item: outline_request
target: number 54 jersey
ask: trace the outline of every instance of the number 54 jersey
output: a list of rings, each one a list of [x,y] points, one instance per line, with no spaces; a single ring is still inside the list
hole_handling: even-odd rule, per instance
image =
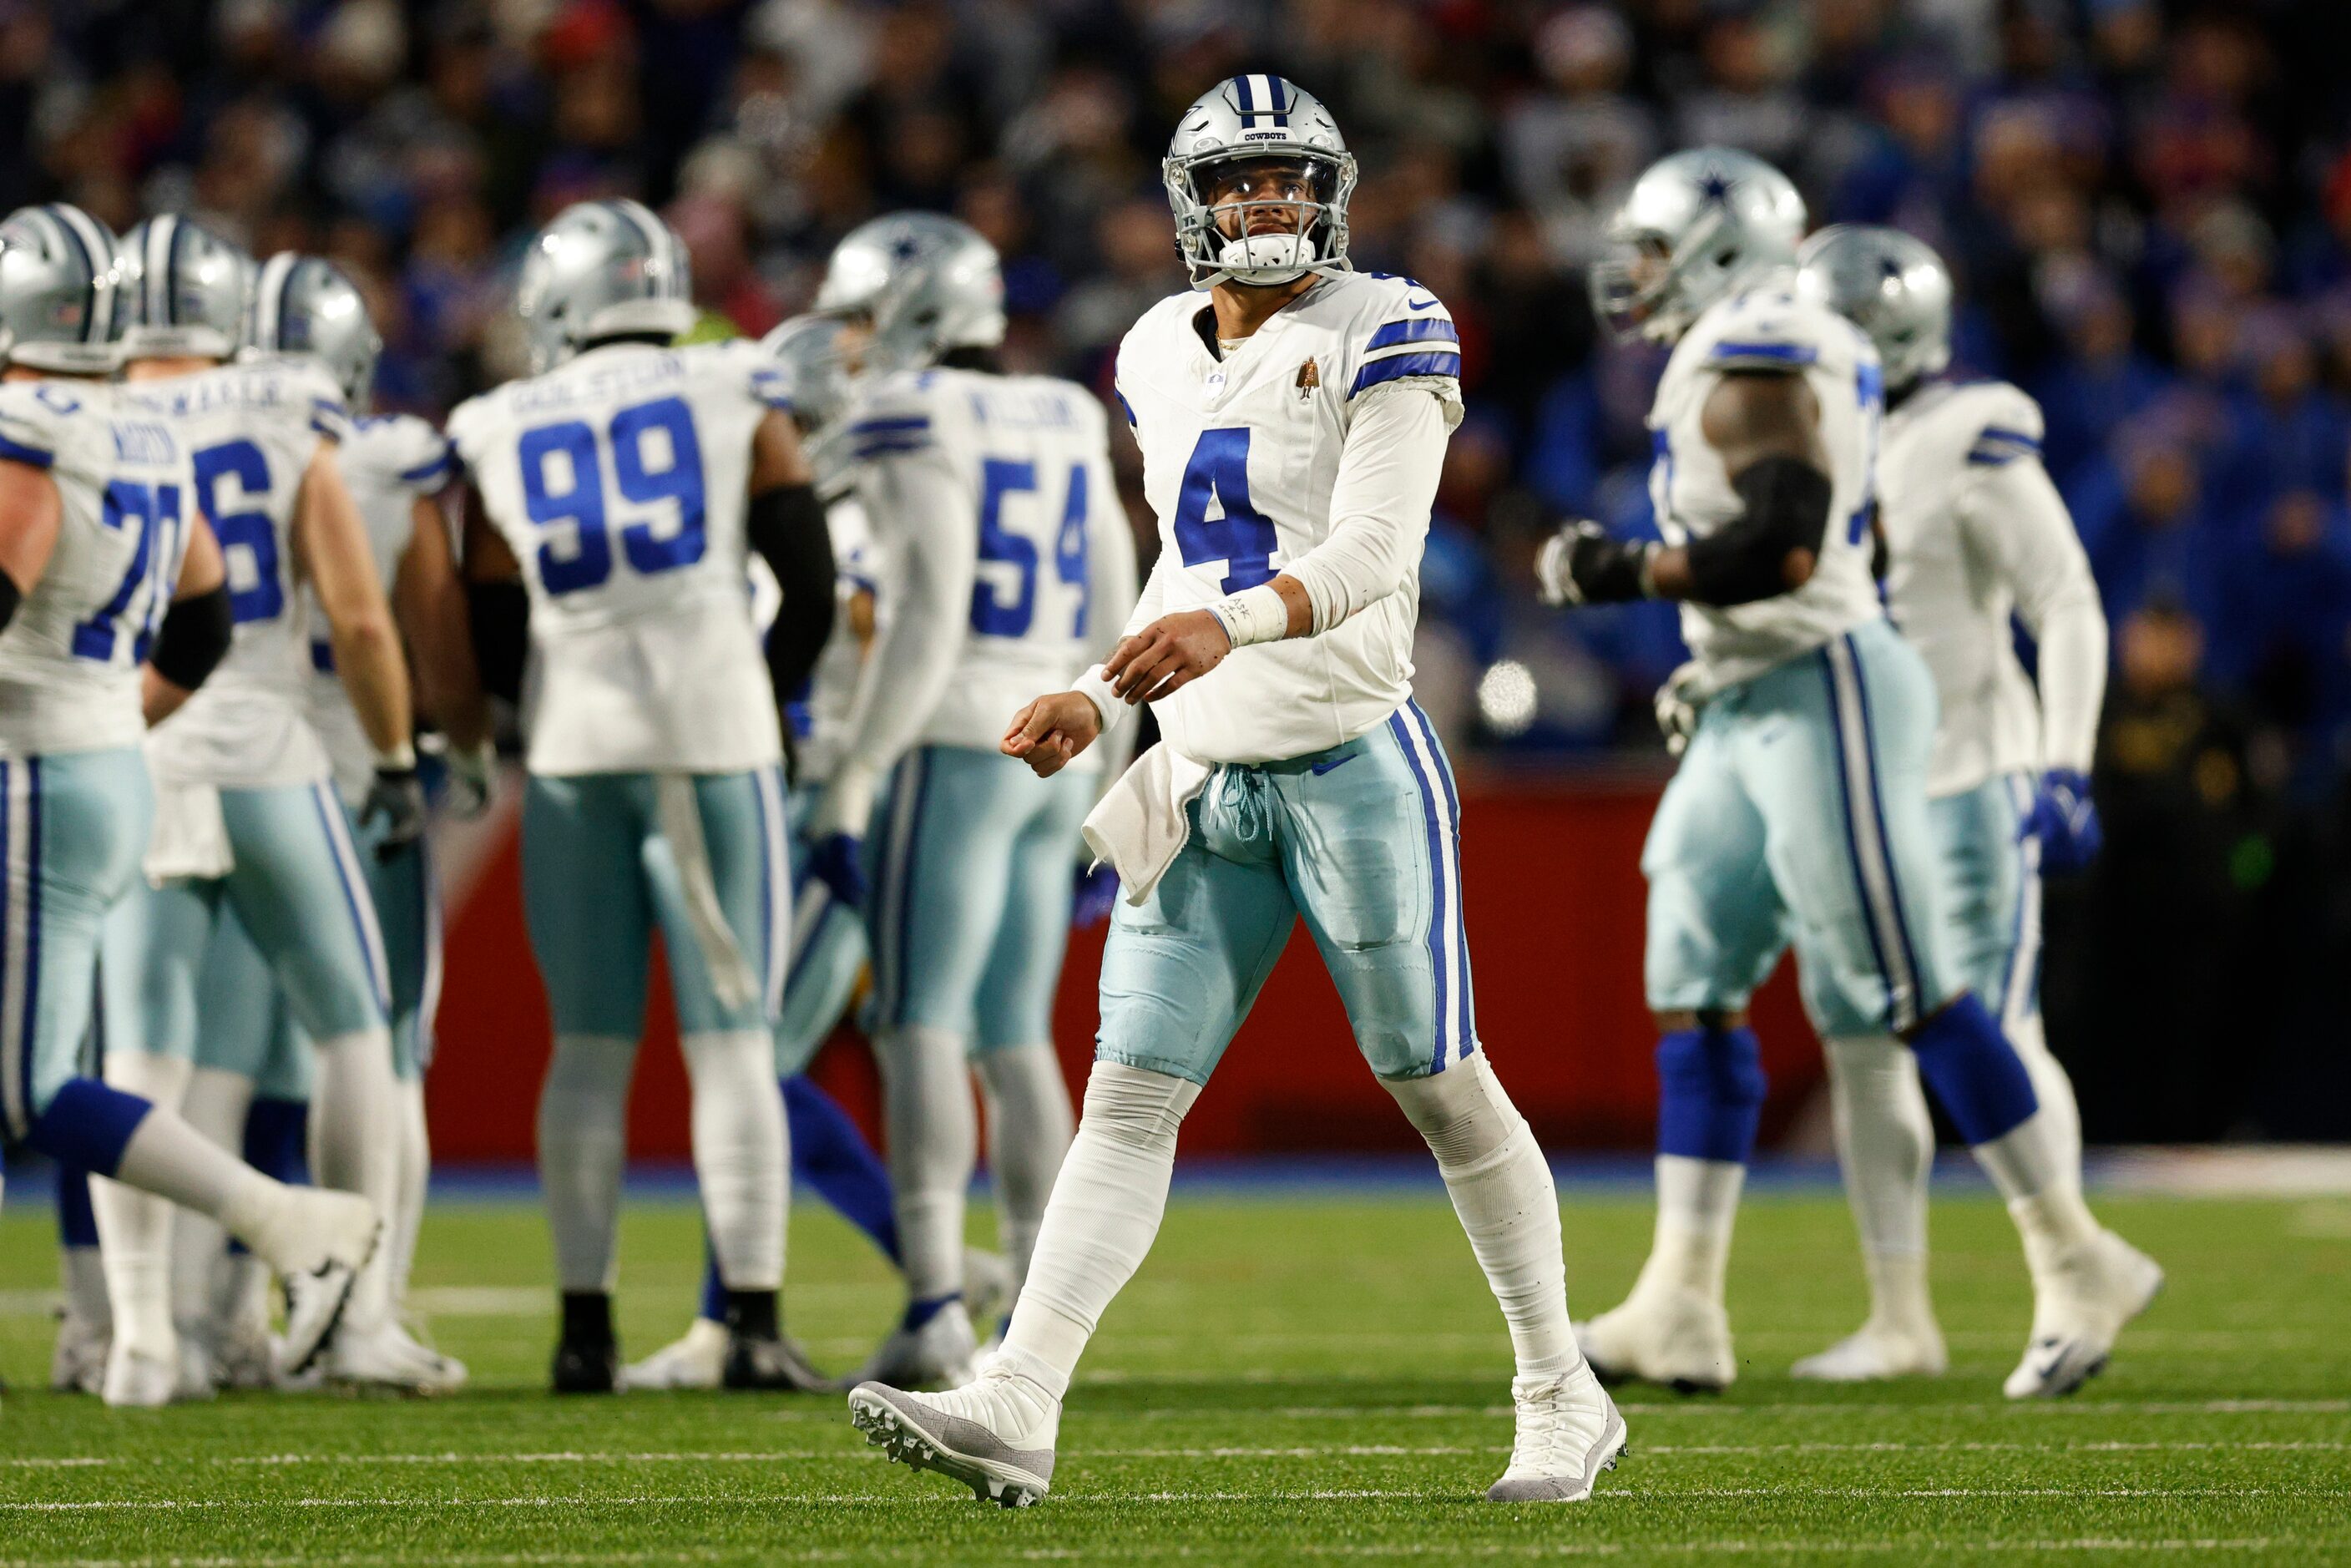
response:
[[[503,386],[459,405],[445,425],[491,521],[521,565],[529,595],[533,653],[522,712],[529,770],[544,777],[613,772],[737,773],[779,761],[781,730],[747,591],[746,517],[752,435],[768,411],[788,406],[784,372],[747,340],[674,348],[621,343],[590,349],[545,374]]]
[[[0,386],[0,458],[46,470],[57,486],[61,505],[58,537],[45,571],[0,638],[0,758],[137,747],[144,737],[140,668],[175,590],[194,515],[193,483],[186,449],[162,422],[120,405],[112,386],[64,382],[17,382]]]
[[[1332,491],[1353,415],[1363,398],[1399,382],[1426,388],[1443,402],[1447,427],[1460,420],[1458,336],[1447,311],[1433,295],[1405,278],[1351,273],[1323,277],[1219,358],[1201,334],[1205,296],[1187,292],[1155,305],[1126,336],[1118,357],[1118,393],[1144,455],[1145,494],[1158,519],[1162,550],[1144,595],[1144,609],[1162,613],[1204,607],[1230,593],[1265,583],[1331,535]],[[1418,549],[1401,588],[1318,636],[1248,646],[1154,707],[1167,740],[1197,761],[1247,763],[1287,759],[1342,744],[1376,727],[1409,698],[1418,591]],[[1394,521],[1426,535],[1427,516]]]

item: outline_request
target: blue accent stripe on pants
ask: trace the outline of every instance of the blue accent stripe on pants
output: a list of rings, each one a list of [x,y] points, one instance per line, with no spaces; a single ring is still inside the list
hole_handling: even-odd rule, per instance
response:
[[[1454,939],[1458,982],[1456,988],[1459,1053],[1464,1059],[1476,1049],[1475,1005],[1466,935],[1466,901],[1461,892],[1463,878],[1460,863],[1461,811],[1457,785],[1448,759],[1437,737],[1430,720],[1415,700],[1408,700],[1406,706],[1426,742],[1428,753],[1447,799],[1453,853]]]
[[[888,944],[887,988],[878,1015],[883,1026],[893,1026],[902,1022],[906,991],[906,967],[911,951],[914,914],[913,884],[928,786],[927,755],[919,747],[902,761],[892,801],[892,820],[886,861],[882,870],[888,900],[873,927],[877,937]]]
[[[1902,907],[1882,806],[1866,691],[1856,647],[1848,633],[1822,647],[1848,850],[1874,957],[1886,986],[1890,1027],[1897,1032],[1917,1022],[1927,1000],[1919,995],[1919,967]]]
[[[1421,798],[1427,844],[1432,903],[1427,944],[1434,982],[1433,1030],[1435,1036],[1430,1063],[1430,1073],[1441,1072],[1448,1063],[1452,1014],[1448,1007],[1447,919],[1447,878],[1443,846],[1444,828],[1437,794],[1420,758],[1401,708],[1388,719],[1391,731],[1415,779]]]
[[[371,896],[365,886],[340,801],[333,797],[329,785],[323,782],[312,785],[311,797],[336,866],[340,883],[381,1013],[388,1020],[392,1005],[388,960],[373,915]]]

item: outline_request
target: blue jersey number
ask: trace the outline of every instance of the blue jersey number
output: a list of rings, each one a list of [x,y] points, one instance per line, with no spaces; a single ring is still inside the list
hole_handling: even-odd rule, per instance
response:
[[[977,634],[1011,638],[1028,635],[1035,618],[1037,577],[1042,555],[1037,541],[1005,526],[1004,505],[1007,496],[1038,491],[1036,466],[1031,461],[984,459],[978,519],[977,568],[972,593],[970,624]],[[1083,635],[1088,612],[1087,471],[1082,463],[1071,467],[1061,521],[1052,546],[1057,578],[1078,590],[1078,600],[1071,636]]]
[[[691,411],[682,399],[673,396],[621,409],[611,418],[609,433],[615,485],[621,500],[636,506],[674,505],[675,526],[662,529],[652,518],[625,524],[619,529],[624,556],[636,573],[648,576],[697,563],[706,549],[705,492],[702,458]],[[602,584],[612,573],[612,548],[607,517],[605,484],[595,432],[584,422],[569,421],[528,429],[519,439],[518,453],[526,514],[538,532],[538,558],[541,582],[549,594],[559,595]]]
[[[173,590],[185,537],[180,488],[176,486],[150,486],[119,479],[109,484],[102,497],[101,522],[117,532],[136,529],[132,557],[120,585],[104,606],[72,630],[71,647],[77,656],[108,663],[115,659],[123,632],[131,633],[131,663],[142,662]]]
[[[272,484],[266,458],[253,442],[239,439],[194,453],[193,470],[200,508],[210,520],[227,562],[233,617],[237,624],[275,619],[285,611],[287,600],[276,527],[265,509],[228,510],[222,495],[222,481],[234,478],[248,507],[266,506]]]
[[[1188,462],[1181,483],[1172,530],[1186,567],[1223,560],[1228,570],[1221,587],[1228,594],[1267,582],[1276,575],[1270,559],[1280,542],[1273,523],[1252,507],[1247,470],[1251,431],[1247,427],[1204,430]],[[1207,514],[1212,501],[1220,508],[1213,519]]]

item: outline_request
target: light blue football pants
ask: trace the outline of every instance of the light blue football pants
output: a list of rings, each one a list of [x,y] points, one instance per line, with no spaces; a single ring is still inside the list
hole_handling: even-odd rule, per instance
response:
[[[2017,1026],[2038,1016],[2042,934],[2042,889],[2037,844],[2020,840],[2020,828],[2032,803],[2033,787],[2028,775],[2020,772],[1989,779],[1973,789],[1929,801],[1929,820],[1940,871],[1942,920],[1947,945],[1967,986],[1997,1015],[2004,1031],[2013,1036]]]
[[[260,952],[232,910],[215,922],[197,995],[199,1041],[197,1059],[202,1064],[252,1079],[266,1097],[307,1100],[311,1071],[308,1037],[295,1021]],[[441,980],[441,909],[428,844],[419,841],[385,861],[378,855],[384,825],[353,825],[360,864],[385,953],[395,1074],[403,1082],[414,1082],[431,1061]]]
[[[8,1142],[22,1141],[67,1082],[82,1073],[84,1040],[92,1020],[102,925],[138,881],[152,812],[152,793],[142,754],[136,747],[0,759],[0,1098]]]
[[[1881,619],[1865,624],[1710,700],[1653,821],[1641,862],[1649,884],[1645,977],[1648,1005],[1657,1012],[1741,1009],[1791,942],[1798,953],[1805,998],[1815,1026],[1825,1038],[1905,1031],[1966,988],[1969,981],[1939,921],[1937,854],[1925,789],[1938,703],[1924,660]]]
[[[219,1032],[204,1027],[228,984],[208,973],[216,934],[233,915],[273,973],[292,1019],[311,1040],[327,1040],[386,1024],[389,985],[387,956],[362,858],[346,810],[329,783],[308,786],[222,789],[219,795],[235,864],[225,876],[153,888],[141,879],[107,921],[103,948],[108,1051],[139,1051],[258,1076],[257,1047],[268,1038],[242,1015]],[[259,1003],[249,995],[232,1011],[244,1015]]]
[[[789,841],[793,897],[787,972],[780,1015],[775,1030],[776,1070],[778,1080],[800,1075],[841,1020],[868,960],[868,942],[856,908],[841,904],[825,882],[807,873],[812,848],[797,826]],[[810,821],[820,788],[807,785],[796,792],[792,818],[796,825]]]
[[[664,939],[682,1034],[771,1029],[778,1016],[790,926],[787,798],[779,767],[747,772],[680,777],[674,787],[689,789],[719,911],[754,983],[751,996],[723,999],[688,905],[676,854],[663,829],[656,775],[633,772],[529,779],[523,809],[522,855],[527,920],[558,1034],[637,1039],[643,1028],[652,936],[657,923]]]
[[[1361,1051],[1375,1074],[1389,1079],[1433,1075],[1478,1049],[1469,962],[1461,917],[1458,798],[1443,748],[1417,705],[1408,704],[1370,732],[1332,749],[1271,764],[1219,766],[1190,810],[1191,838],[1140,906],[1119,899],[1104,953],[1098,1059],[1206,1083],[1302,915],[1339,992]]]
[[[1096,778],[1069,771],[1040,779],[1020,760],[972,748],[933,745],[910,752],[896,768],[868,846],[874,1030],[926,1026],[963,1037],[974,1051],[1047,1042],[1068,935],[1081,825],[1096,799]]]

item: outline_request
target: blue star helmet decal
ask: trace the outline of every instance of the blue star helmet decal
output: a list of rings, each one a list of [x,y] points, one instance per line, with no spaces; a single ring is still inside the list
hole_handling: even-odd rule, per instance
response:
[[[1727,206],[1730,197],[1736,188],[1736,182],[1719,169],[1709,169],[1705,172],[1699,182],[1699,194],[1702,203],[1708,205]]]
[[[910,234],[902,235],[893,243],[892,249],[893,258],[901,263],[911,262],[920,255],[922,247],[916,236]]]

